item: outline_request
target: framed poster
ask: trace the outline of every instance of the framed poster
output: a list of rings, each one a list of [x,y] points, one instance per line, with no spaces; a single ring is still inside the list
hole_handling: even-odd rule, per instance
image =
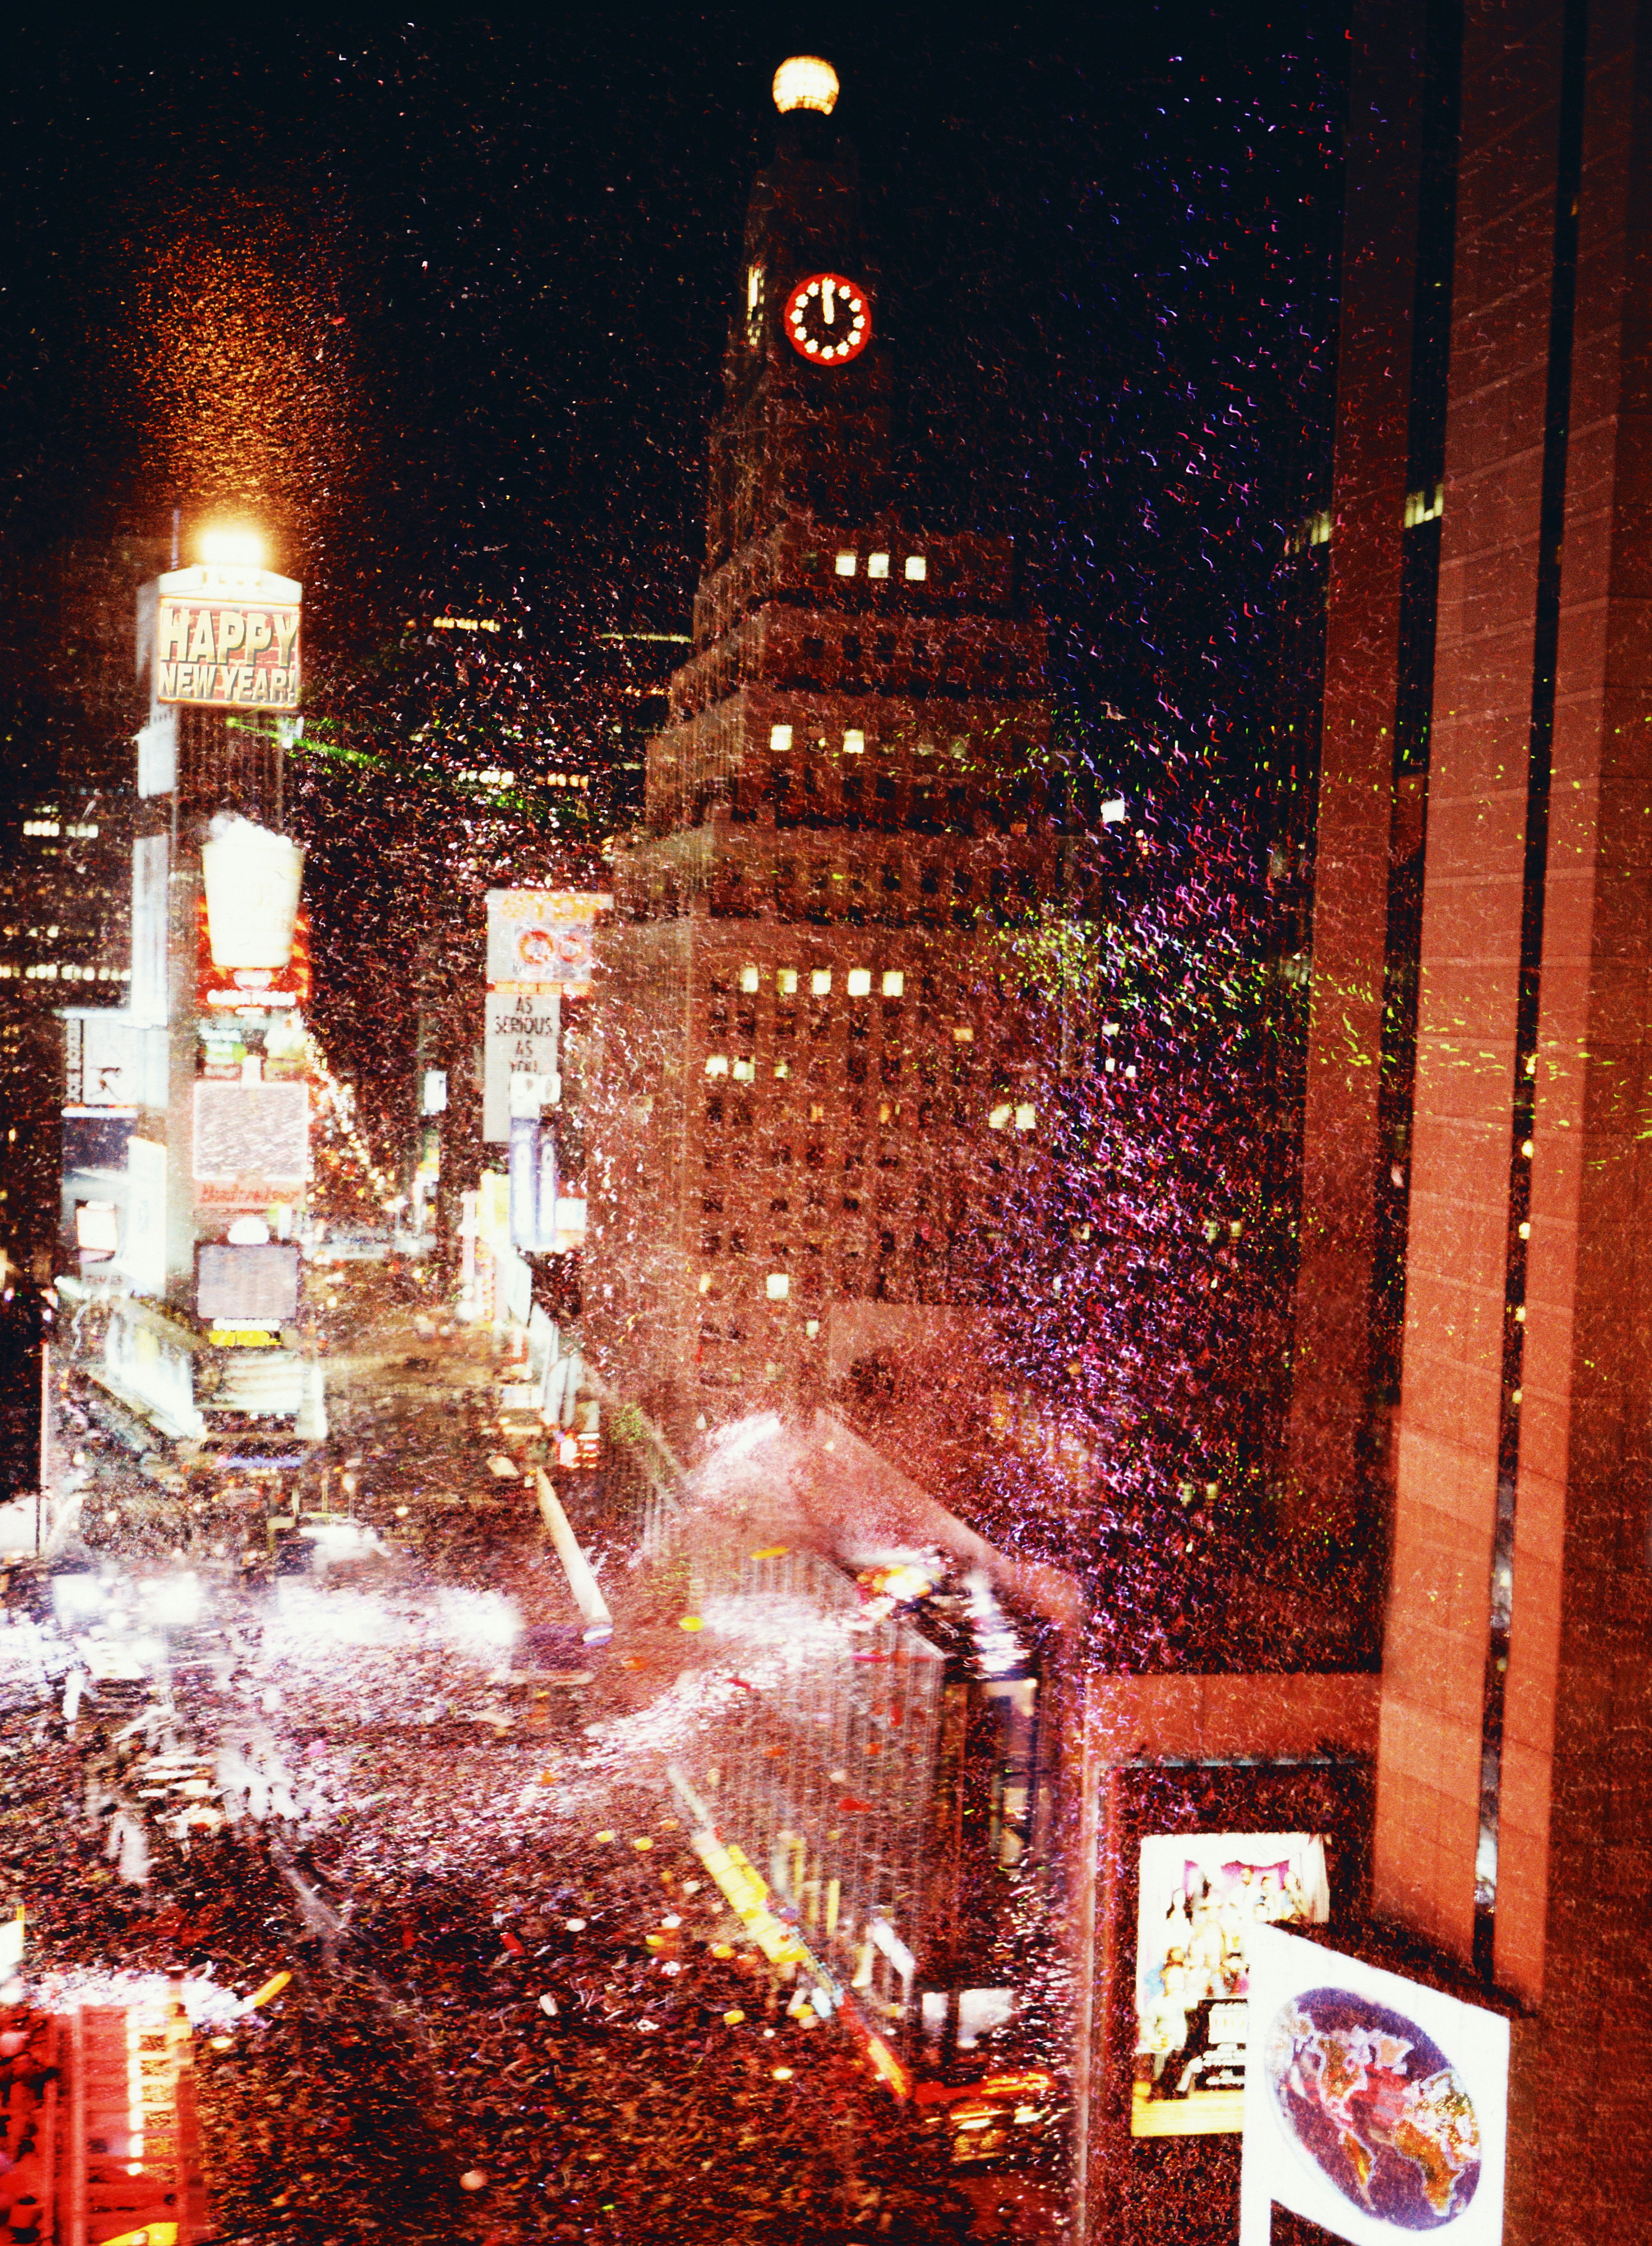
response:
[[[1256,1926],[1329,1921],[1329,1894],[1324,1837],[1309,1833],[1241,1833],[1148,1834],[1140,1842],[1135,1996],[1137,2033],[1131,2115],[1132,2137],[1179,2136],[1241,2130],[1247,2069],[1250,1944]]]

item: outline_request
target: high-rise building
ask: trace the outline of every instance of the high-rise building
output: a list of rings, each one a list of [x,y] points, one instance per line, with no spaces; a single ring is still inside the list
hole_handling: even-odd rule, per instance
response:
[[[1461,8],[1419,3],[1356,10],[1343,318],[1330,559],[1293,1460],[1299,1527],[1343,1535],[1362,1519],[1391,1542],[1372,1848],[1372,1905],[1464,1977],[1517,2000],[1506,2238],[1550,2245],[1638,2234],[1652,2209],[1648,2059],[1631,2033],[1652,1992],[1643,1926],[1652,1825],[1645,1753],[1652,1718],[1647,1413],[1649,1287],[1640,1208],[1652,1181],[1646,1120],[1652,690],[1644,626],[1649,340],[1643,20],[1601,0],[1474,0]]]
[[[784,114],[775,157],[754,185],[731,306],[723,411],[713,437],[706,560],[694,607],[693,651],[670,682],[670,721],[647,750],[646,836],[615,858],[617,916],[602,1014],[588,1320],[597,1359],[670,1424],[715,1421],[810,1392],[850,1364],[941,1329],[968,1302],[960,1245],[968,1227],[989,1221],[993,1168],[1031,1158],[1039,1131],[1037,1088],[995,993],[994,929],[1064,882],[1063,801],[1050,756],[1043,631],[1008,538],[938,530],[896,500],[889,468],[890,374],[876,275],[861,232],[855,160],[824,113]]]

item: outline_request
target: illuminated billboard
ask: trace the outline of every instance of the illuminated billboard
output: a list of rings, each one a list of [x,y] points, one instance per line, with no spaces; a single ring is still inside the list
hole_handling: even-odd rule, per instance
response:
[[[298,708],[300,684],[299,640],[302,588],[297,582],[258,568],[205,564],[161,575],[160,579],[153,698],[159,703],[291,712]]]
[[[612,895],[545,890],[500,889],[487,892],[486,979],[490,990],[503,995],[535,997],[584,995],[590,988],[593,961],[594,925],[598,911],[612,906]]]
[[[309,1165],[309,1092],[304,1083],[227,1082],[200,1079],[195,1082],[194,1172],[198,1207],[256,1210],[270,1203],[293,1198],[303,1189]]]
[[[197,899],[197,1002],[201,1014],[207,1019],[224,1015],[277,1013],[296,1015],[309,1005],[311,976],[309,928],[307,909],[301,904],[296,909],[285,963],[278,968],[219,965],[213,957],[206,899]]]
[[[1141,1840],[1136,1984],[1137,2034],[1131,2119],[1132,2135],[1144,2137],[1237,2132],[1243,2127],[1248,2026],[1249,1951],[1256,1926],[1329,1922],[1329,1900],[1324,1840],[1304,1833],[1149,1835]]]
[[[290,1324],[297,1316],[300,1268],[297,1245],[272,1242],[265,1244],[202,1243],[197,1249],[197,1316],[219,1326],[236,1328],[248,1324]]]
[[[1240,2246],[1269,2246],[1275,2204],[1354,2246],[1389,2246],[1449,2227],[1452,2246],[1500,2246],[1503,2232],[1509,2042],[1507,2018],[1266,1924],[1252,1936],[1250,1986],[1253,2058],[1244,2093]]]

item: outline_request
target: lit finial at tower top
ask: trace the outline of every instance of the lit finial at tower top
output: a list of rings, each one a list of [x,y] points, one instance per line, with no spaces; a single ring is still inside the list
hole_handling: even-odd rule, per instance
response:
[[[776,71],[772,84],[772,95],[777,108],[783,115],[802,108],[830,116],[837,102],[840,88],[837,74],[829,62],[814,56],[795,56],[784,60]]]

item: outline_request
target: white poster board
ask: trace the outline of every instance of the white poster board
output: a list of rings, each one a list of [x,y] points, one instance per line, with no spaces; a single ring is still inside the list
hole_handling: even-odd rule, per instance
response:
[[[1257,1925],[1249,1940],[1250,2052],[1245,2087],[1240,2246],[1268,2246],[1275,2202],[1355,2246],[1413,2246],[1419,2235],[1449,2231],[1449,2246],[1501,2246],[1510,2044],[1507,2019],[1268,1925]]]

